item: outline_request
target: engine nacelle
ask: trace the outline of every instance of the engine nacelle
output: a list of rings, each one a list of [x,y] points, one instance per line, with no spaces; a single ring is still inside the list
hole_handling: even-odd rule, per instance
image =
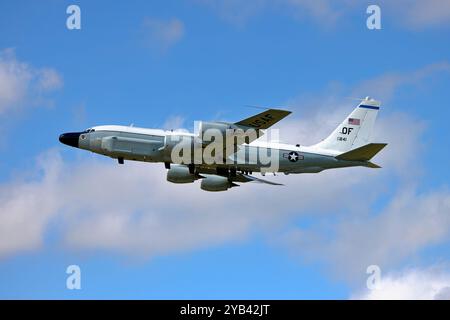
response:
[[[206,176],[202,179],[201,184],[201,188],[202,190],[215,192],[220,191],[225,191],[232,187],[237,186],[237,185],[229,181],[229,179],[225,177],[216,175],[203,175]]]
[[[182,184],[183,183],[191,183],[198,179],[194,174],[190,173],[189,168],[186,166],[180,165],[176,165],[172,164],[170,169],[168,170],[167,175],[167,181],[174,183]]]

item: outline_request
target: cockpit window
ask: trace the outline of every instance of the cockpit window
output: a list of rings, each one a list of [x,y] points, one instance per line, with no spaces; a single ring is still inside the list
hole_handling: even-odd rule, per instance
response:
[[[89,128],[84,131],[86,133],[95,132],[95,129]]]

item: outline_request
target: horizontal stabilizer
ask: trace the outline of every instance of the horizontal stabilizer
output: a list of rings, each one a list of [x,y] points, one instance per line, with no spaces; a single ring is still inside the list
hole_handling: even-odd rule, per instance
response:
[[[340,160],[355,161],[367,161],[371,159],[372,158],[388,144],[385,143],[371,143],[341,154],[335,157],[335,158]]]
[[[259,129],[266,129],[270,127],[287,116],[292,113],[290,111],[275,109],[270,109],[258,114],[251,117],[235,123],[237,125]]]

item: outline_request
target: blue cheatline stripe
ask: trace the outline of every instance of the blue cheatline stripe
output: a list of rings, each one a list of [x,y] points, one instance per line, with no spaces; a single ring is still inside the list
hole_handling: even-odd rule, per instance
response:
[[[371,109],[375,110],[379,110],[380,107],[365,105],[361,105],[358,107],[363,108]]]

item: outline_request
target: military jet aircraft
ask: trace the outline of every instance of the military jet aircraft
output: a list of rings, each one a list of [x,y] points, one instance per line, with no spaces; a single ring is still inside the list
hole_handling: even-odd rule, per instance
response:
[[[273,125],[290,114],[288,110],[270,109],[238,122],[200,122],[197,132],[193,133],[113,125],[96,126],[81,132],[62,133],[58,140],[64,144],[114,158],[121,164],[126,160],[164,163],[167,170],[167,181],[174,183],[190,183],[201,179],[201,189],[208,191],[225,191],[246,182],[256,182],[274,185],[280,184],[253,176],[254,171],[264,175],[268,172],[281,172],[285,174],[316,173],[328,169],[359,166],[371,168],[381,168],[370,160],[388,144],[370,142],[371,134],[381,103],[369,97],[363,99],[344,121],[324,140],[312,146],[291,145],[268,141],[262,141],[261,136]]]

